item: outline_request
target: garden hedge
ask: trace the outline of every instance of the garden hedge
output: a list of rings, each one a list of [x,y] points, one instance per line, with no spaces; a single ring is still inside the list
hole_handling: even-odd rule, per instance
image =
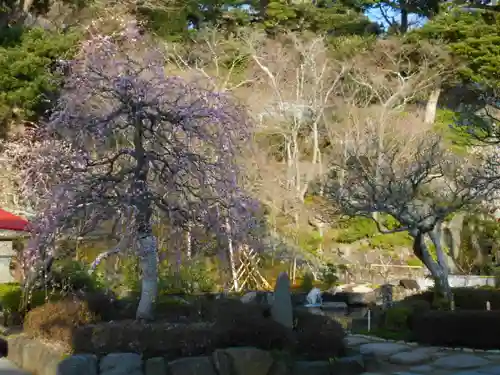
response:
[[[208,354],[219,348],[250,346],[265,350],[274,350],[285,351],[297,358],[316,360],[343,356],[346,351],[344,340],[345,332],[339,323],[326,317],[303,313],[297,313],[295,330],[289,329],[275,322],[271,317],[267,307],[256,304],[244,304],[237,300],[224,299],[211,301],[203,300],[190,305],[162,304],[165,308],[179,313],[176,317],[163,311],[158,311],[159,320],[149,323],[144,323],[129,319],[107,321],[86,301],[75,299],[69,299],[61,302],[48,303],[29,312],[25,321],[25,332],[31,336],[60,342],[73,353],[91,353],[103,355],[115,352],[137,352],[148,358],[160,356],[170,359]],[[185,314],[184,319],[179,319],[179,314]]]
[[[463,347],[481,349],[496,349],[500,348],[500,311],[471,310],[443,311],[437,310],[413,317],[412,338],[419,343],[436,346]]]
[[[485,310],[487,301],[489,301],[491,306],[491,310],[500,310],[500,289],[489,287],[484,287],[482,288],[453,288],[455,303],[455,308],[458,310]],[[425,292],[413,295],[406,298],[403,300],[406,301],[423,300],[432,304],[434,299],[434,291],[425,291]]]

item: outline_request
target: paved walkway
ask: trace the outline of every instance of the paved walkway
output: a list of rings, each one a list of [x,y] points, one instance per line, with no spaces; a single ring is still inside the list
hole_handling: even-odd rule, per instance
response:
[[[421,346],[399,342],[387,341],[360,335],[349,335],[346,343],[353,352],[361,354],[364,360],[367,371],[362,375],[376,375],[381,374],[406,375],[500,375],[500,350],[484,351],[465,349],[456,349]]]
[[[5,358],[0,358],[0,375],[31,375],[25,371],[22,370],[17,367]]]

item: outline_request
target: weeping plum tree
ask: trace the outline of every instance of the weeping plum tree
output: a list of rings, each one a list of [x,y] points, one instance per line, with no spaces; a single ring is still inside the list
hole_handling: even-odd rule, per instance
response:
[[[352,216],[362,216],[373,219],[382,233],[407,232],[413,239],[413,252],[427,268],[436,282],[437,290],[451,304],[453,297],[448,281],[448,273],[454,261],[442,246],[441,233],[441,225],[448,216],[473,204],[480,203],[490,195],[498,183],[498,177],[491,174],[491,164],[489,160],[468,160],[449,153],[443,148],[441,140],[433,134],[426,133],[407,138],[400,132],[391,136],[382,149],[377,149],[377,134],[372,134],[368,131],[362,142],[358,139],[351,142],[346,163],[335,167],[336,172],[340,169],[344,171],[343,185],[338,185],[334,171],[330,178],[329,195],[345,214]],[[389,216],[399,224],[395,228],[383,220]],[[432,256],[429,246],[429,239],[436,251],[436,259]]]
[[[225,94],[203,90],[174,76],[165,73],[163,53],[144,37],[134,23],[129,23],[118,35],[93,37],[83,45],[78,60],[66,63],[67,79],[60,99],[50,120],[36,136],[24,164],[25,185],[39,201],[39,207],[43,208],[33,228],[34,236],[26,254],[27,263],[33,270],[41,257],[51,258],[55,240],[62,235],[88,233],[112,222],[120,240],[116,248],[100,255],[95,264],[110,254],[134,248],[140,260],[142,288],[137,314],[137,319],[150,319],[157,290],[157,242],[152,230],[154,212],[172,223],[203,223],[219,231],[229,219],[235,228],[244,231],[251,220],[253,201],[247,199],[238,187],[237,159],[241,143],[247,140],[252,128],[245,110]]]

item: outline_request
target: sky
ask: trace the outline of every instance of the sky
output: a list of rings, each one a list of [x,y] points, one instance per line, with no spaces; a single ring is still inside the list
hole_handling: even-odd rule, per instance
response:
[[[372,22],[381,23],[387,28],[387,24],[379,9],[370,9],[365,13]],[[418,27],[422,26],[427,20],[426,18],[418,17],[412,13],[409,17],[409,21],[412,26],[411,28]],[[390,18],[394,17],[397,20],[399,16],[397,11],[389,11],[387,13]]]

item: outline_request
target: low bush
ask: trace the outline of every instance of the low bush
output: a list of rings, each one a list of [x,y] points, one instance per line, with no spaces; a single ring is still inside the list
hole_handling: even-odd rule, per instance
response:
[[[486,302],[489,301],[491,306],[491,310],[500,310],[500,289],[492,288],[484,289],[486,288],[453,288],[455,303],[455,308],[458,310],[486,310]],[[433,291],[425,291],[425,292],[410,296],[404,299],[404,301],[409,301],[422,300],[432,304],[434,303],[435,295]]]
[[[390,308],[384,313],[383,328],[390,331],[408,331],[410,328],[410,322],[413,312],[413,310],[408,306],[397,306]]]
[[[465,347],[481,349],[498,349],[500,346],[500,312],[496,311],[474,310],[461,310],[457,311],[431,311],[415,318],[413,323],[412,338],[419,343],[436,346]]]
[[[182,357],[196,356],[210,353],[219,347],[217,334],[211,325],[204,324],[178,325],[162,322],[148,324],[131,320],[125,321],[102,323],[83,326],[76,329],[70,343],[75,353],[91,353],[102,355],[114,352],[135,352],[140,353],[146,358],[161,356],[170,360]]]
[[[58,333],[54,336],[61,340],[76,353],[93,353],[101,355],[113,352],[139,352],[146,358],[160,356],[170,359],[210,354],[217,348],[249,346],[271,351],[283,351],[297,358],[310,359],[326,359],[345,355],[344,337],[345,333],[339,323],[325,317],[304,313],[296,315],[296,330],[289,329],[275,322],[271,317],[267,307],[253,303],[243,304],[238,300],[224,299],[216,300],[200,299],[189,305],[179,301],[164,300],[160,303],[165,309],[169,307],[186,315],[185,323],[179,323],[180,319],[171,319],[147,323],[137,322],[131,319],[112,322],[101,322],[93,315],[83,315],[89,318],[84,321],[72,318],[63,325],[72,329],[65,329],[65,336]],[[30,331],[47,337],[47,330],[43,331],[37,323]],[[86,311],[90,311],[88,304],[84,304]],[[54,325],[52,320],[48,323]]]
[[[345,332],[341,324],[335,320],[324,316],[312,314],[306,311],[295,311],[294,315],[295,319],[295,329],[297,337],[298,351],[299,356],[312,360],[339,357],[345,355],[346,349],[344,341],[345,336]]]
[[[75,299],[67,299],[56,302],[49,302],[30,311],[26,315],[23,326],[25,333],[34,337],[38,337],[52,340],[67,344],[71,343],[75,329],[84,325],[97,322],[100,319],[90,309],[87,302]]]
[[[312,273],[308,272],[306,273],[305,273],[301,281],[300,286],[300,290],[307,293],[313,289],[315,281],[314,275]]]

